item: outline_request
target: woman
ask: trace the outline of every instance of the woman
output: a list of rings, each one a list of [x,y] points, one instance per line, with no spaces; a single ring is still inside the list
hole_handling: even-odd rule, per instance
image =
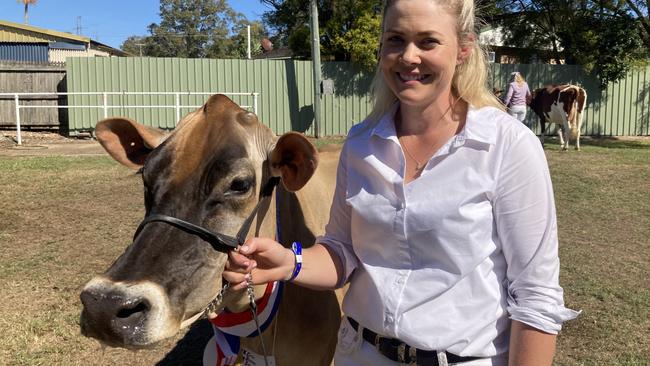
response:
[[[532,96],[528,85],[521,74],[518,72],[512,72],[512,79],[508,87],[508,90],[505,98],[504,103],[508,108],[508,113],[524,124],[526,114],[526,109],[528,102]]]
[[[280,279],[316,289],[331,289],[350,284],[342,306],[346,317],[342,320],[335,358],[335,365],[396,365],[400,362],[421,364],[508,365],[552,365],[556,335],[563,321],[576,317],[577,313],[564,307],[562,289],[558,283],[557,229],[552,187],[544,155],[535,134],[504,112],[500,103],[486,87],[487,64],[474,32],[474,0],[393,0],[385,3],[379,65],[374,83],[375,105],[370,117],[350,130],[341,154],[335,194],[326,231],[311,248],[303,250],[300,270],[300,257],[269,238],[254,238],[231,254],[224,277],[241,290],[251,277],[256,284]]]

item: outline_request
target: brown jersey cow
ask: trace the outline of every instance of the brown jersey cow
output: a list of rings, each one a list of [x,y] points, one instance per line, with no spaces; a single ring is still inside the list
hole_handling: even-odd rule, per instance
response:
[[[290,246],[293,241],[299,241],[305,246],[313,245],[316,236],[324,230],[334,189],[338,151],[319,154],[310,142],[300,134],[288,133],[278,138],[251,113],[241,108],[224,95],[213,95],[202,107],[183,118],[170,134],[121,118],[102,120],[96,127],[96,136],[108,153],[118,162],[142,171],[146,217],[153,215],[171,216],[224,235],[235,236],[260,199],[260,188],[273,177],[280,177],[281,181],[270,201],[261,205],[248,235],[274,237],[279,223],[283,245]],[[215,250],[202,238],[164,222],[150,222],[140,228],[123,254],[102,274],[89,281],[82,291],[81,332],[107,345],[135,349],[148,347],[175,334],[198,318],[222,288],[222,276],[227,254]],[[262,340],[273,354],[277,365],[329,365],[333,355],[341,312],[335,291],[312,291],[286,282],[275,322],[259,337],[242,339],[242,348],[263,355]],[[246,311],[249,304],[245,291],[226,292],[222,306],[233,312]],[[258,298],[264,290],[264,285],[254,288]]]

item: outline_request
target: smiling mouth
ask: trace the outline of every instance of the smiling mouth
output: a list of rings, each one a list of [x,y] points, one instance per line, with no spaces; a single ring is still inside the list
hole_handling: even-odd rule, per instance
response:
[[[430,76],[430,74],[408,74],[396,73],[399,80],[404,81],[402,82],[417,81],[422,81]]]

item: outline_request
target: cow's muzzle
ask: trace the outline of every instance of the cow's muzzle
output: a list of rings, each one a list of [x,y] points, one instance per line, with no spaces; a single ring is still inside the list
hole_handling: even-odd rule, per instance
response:
[[[174,315],[164,288],[151,281],[127,282],[115,282],[105,276],[98,276],[91,280],[83,289],[80,296],[83,307],[80,319],[81,334],[96,339],[105,345],[133,349],[143,349],[177,333],[179,329],[179,319]]]
[[[118,291],[104,292],[91,288],[83,291],[80,296],[83,307],[81,318],[81,331],[83,335],[97,339],[110,346],[125,347],[129,348],[143,346],[148,343],[145,323],[149,317],[151,306],[148,300],[140,297],[131,297]]]

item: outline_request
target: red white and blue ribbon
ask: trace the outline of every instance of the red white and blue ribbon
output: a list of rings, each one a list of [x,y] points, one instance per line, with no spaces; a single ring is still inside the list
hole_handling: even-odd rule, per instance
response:
[[[237,313],[232,313],[225,310],[218,314],[218,316],[210,321],[212,324],[215,335],[208,343],[204,352],[204,366],[229,366],[235,364],[240,348],[240,337],[256,337],[258,333],[252,312],[249,310]],[[268,284],[262,297],[256,300],[258,320],[260,325],[260,329],[263,333],[272,322],[278,310],[283,288],[283,282],[277,281]]]

